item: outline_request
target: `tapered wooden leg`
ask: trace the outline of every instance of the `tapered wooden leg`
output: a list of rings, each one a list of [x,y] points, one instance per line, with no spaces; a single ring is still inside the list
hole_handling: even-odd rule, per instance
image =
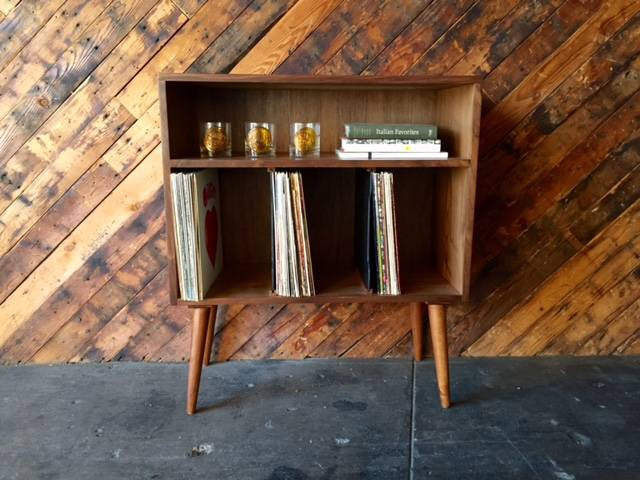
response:
[[[210,311],[209,318],[208,318],[206,335],[204,351],[203,358],[203,365],[206,366],[210,365],[211,356],[214,334],[215,325],[217,310],[218,306],[213,306],[209,309]]]
[[[441,305],[434,305],[430,304],[428,307],[428,312],[435,365],[441,404],[443,408],[448,408],[450,404],[449,377],[448,352],[447,341],[446,318],[445,306]]]
[[[187,413],[190,415],[195,414],[196,408],[202,367],[207,327],[210,312],[210,308],[195,308],[194,313],[192,331],[191,353],[189,363],[187,402]]]
[[[410,313],[412,328],[412,334],[414,358],[417,361],[422,361],[424,354],[424,334],[425,330],[424,313],[424,306],[422,302],[415,302],[410,304]]]

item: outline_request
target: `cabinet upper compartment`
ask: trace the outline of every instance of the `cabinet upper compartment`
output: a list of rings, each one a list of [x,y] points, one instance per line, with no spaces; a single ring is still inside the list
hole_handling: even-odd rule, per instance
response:
[[[321,126],[321,152],[325,160],[330,160],[339,144],[345,122],[389,123],[421,123],[437,125],[444,150],[448,152],[453,167],[473,162],[477,145],[473,143],[478,130],[480,107],[480,92],[477,77],[448,77],[294,76],[166,74],[160,77],[160,85],[163,113],[167,121],[163,128],[163,141],[171,160],[197,159],[198,155],[198,122],[203,121],[228,121],[232,123],[232,146],[234,155],[243,155],[244,122],[251,121],[275,123],[277,128],[276,151],[285,154],[288,150],[288,127],[291,122],[319,122]]]

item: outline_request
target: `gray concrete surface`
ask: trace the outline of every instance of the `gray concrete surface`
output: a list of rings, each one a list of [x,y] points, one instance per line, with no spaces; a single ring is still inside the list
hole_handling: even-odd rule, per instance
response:
[[[197,416],[185,415],[186,366],[169,364],[121,364],[0,367],[0,479],[246,479],[253,480],[454,478],[467,479],[640,479],[640,358],[542,358],[538,359],[453,359],[451,369],[454,406],[446,412],[439,407],[432,363],[397,360],[315,360],[275,362],[234,362],[210,366],[204,370]]]

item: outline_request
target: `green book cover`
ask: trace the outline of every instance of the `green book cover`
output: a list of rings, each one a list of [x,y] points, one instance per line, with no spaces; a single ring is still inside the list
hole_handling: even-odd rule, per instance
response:
[[[359,138],[364,139],[437,139],[437,126],[425,124],[385,124],[363,123],[349,123],[345,125],[345,137],[353,139]]]

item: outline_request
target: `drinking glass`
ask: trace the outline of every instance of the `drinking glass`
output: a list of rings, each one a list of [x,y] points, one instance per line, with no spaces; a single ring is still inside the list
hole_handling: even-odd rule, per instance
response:
[[[294,157],[319,156],[320,152],[320,124],[316,122],[296,122],[290,124],[290,155]]]
[[[266,122],[245,122],[245,153],[248,157],[275,156],[275,124]]]

